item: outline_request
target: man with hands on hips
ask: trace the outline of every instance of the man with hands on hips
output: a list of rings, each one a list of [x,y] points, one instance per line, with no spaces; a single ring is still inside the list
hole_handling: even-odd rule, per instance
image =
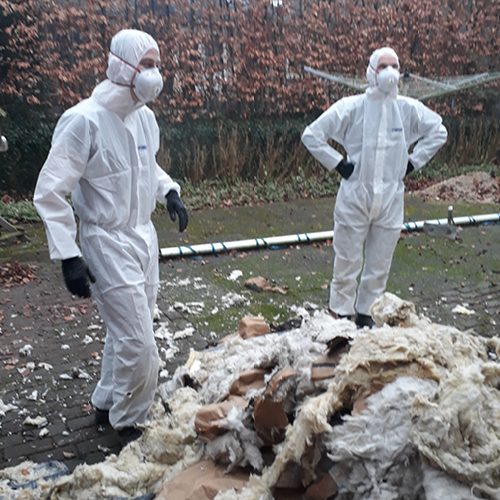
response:
[[[156,164],[156,156],[160,143],[158,126],[153,113],[145,104],[154,100],[164,87],[159,69],[160,57],[158,45],[150,35],[137,30],[122,30],[113,37],[108,60],[107,79],[98,85],[89,97],[68,110],[61,117],[54,132],[51,149],[39,176],[34,195],[34,203],[45,225],[51,259],[62,259],[62,269],[66,284],[71,293],[83,297],[90,297],[92,291],[107,329],[100,379],[92,397],[97,424],[110,422],[124,445],[140,436],[142,431],[135,426],[146,420],[157,386],[158,354],[153,332],[153,316],[159,282],[158,241],[150,216],[158,201],[166,204],[171,220],[179,219],[179,231],[185,231],[189,217],[179,195],[181,187]],[[81,253],[76,241],[76,224],[72,208],[65,197],[71,193],[74,210],[79,218]]]
[[[354,318],[358,328],[375,326],[369,310],[374,300],[384,293],[394,251],[401,231],[404,214],[404,177],[414,170],[418,170],[428,162],[446,141],[447,133],[439,116],[417,100],[406,97],[398,96],[399,64],[398,56],[392,48],[385,47],[375,51],[371,56],[367,70],[369,87],[364,94],[344,98],[336,102],[304,131],[302,141],[313,156],[329,170],[336,169],[342,178],[334,209],[334,229],[333,244],[335,255],[333,277],[330,288],[329,311],[336,317]],[[328,139],[332,139],[343,146],[347,154],[347,160],[327,143]],[[408,149],[415,143],[415,147],[409,156]],[[362,272],[358,288],[357,276]],[[363,264],[363,246],[365,251]]]

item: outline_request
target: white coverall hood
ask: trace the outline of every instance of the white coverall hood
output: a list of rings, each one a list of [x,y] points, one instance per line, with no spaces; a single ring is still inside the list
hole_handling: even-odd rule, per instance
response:
[[[387,55],[394,57],[396,60],[399,68],[399,59],[396,53],[392,48],[388,47],[384,47],[374,51],[371,56],[369,62],[366,73],[367,78],[370,86],[367,91],[367,95],[384,96],[384,93],[380,91],[377,87],[377,79],[376,70],[378,66],[381,57]],[[396,92],[391,94],[391,97],[397,97],[397,89]]]
[[[106,74],[108,78],[94,89],[92,96],[96,101],[107,109],[114,112],[123,119],[131,112],[143,106],[142,102],[133,102],[130,85],[137,73],[136,69],[143,57],[149,50],[154,49],[159,52],[158,44],[149,34],[137,30],[127,29],[119,32],[112,38],[108,62],[108,66]]]
[[[137,30],[127,29],[119,32],[112,38],[108,62],[108,66],[106,74],[109,80],[117,84],[130,85],[137,71],[135,70],[144,56],[149,50],[154,49],[160,54],[159,48],[155,40],[149,34]]]

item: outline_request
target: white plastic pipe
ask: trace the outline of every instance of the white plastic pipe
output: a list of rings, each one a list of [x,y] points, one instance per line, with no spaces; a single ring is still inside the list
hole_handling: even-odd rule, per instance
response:
[[[500,213],[493,214],[489,214],[469,216],[453,217],[453,223],[458,226],[461,225],[476,224],[480,224],[485,222],[500,221]],[[421,229],[424,225],[424,223],[433,224],[443,225],[448,223],[448,218],[444,219],[438,219],[423,221],[411,222],[403,223],[402,231],[409,230]]]
[[[160,249],[160,253],[162,257],[186,256],[213,253],[220,253],[233,250],[240,250],[254,248],[267,247],[277,245],[289,244],[307,242],[329,239],[333,237],[333,230],[318,232],[287,235],[264,238],[260,238],[222,242],[201,244],[189,246],[168,247]],[[459,225],[478,224],[486,222],[500,221],[500,213],[490,214],[456,217],[452,218],[455,225]],[[403,223],[402,231],[410,231],[423,228],[424,223],[442,225],[448,223],[448,218]]]

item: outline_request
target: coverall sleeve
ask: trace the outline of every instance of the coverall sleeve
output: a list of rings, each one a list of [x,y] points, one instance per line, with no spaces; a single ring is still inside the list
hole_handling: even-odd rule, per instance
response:
[[[54,132],[51,149],[39,175],[34,194],[34,204],[44,224],[48,241],[50,255],[51,259],[66,259],[81,255],[80,249],[76,243],[77,229],[73,210],[67,198],[76,186],[84,173],[89,159],[91,142],[89,121],[81,114],[72,113],[63,115],[60,119]]]
[[[340,100],[333,105],[303,131],[302,142],[314,157],[317,160],[330,171],[334,169],[343,159],[343,155],[328,144],[327,140],[331,139],[343,145],[345,133],[348,123],[349,116],[344,101]]]
[[[431,110],[420,102],[417,102],[417,113],[415,122],[413,128],[414,141],[418,140],[412,152],[409,156],[409,160],[417,171],[424,166],[446,142],[447,138],[447,131],[442,123],[442,119],[438,114]]]
[[[180,185],[176,182],[156,163],[156,172],[158,179],[158,190],[155,196],[157,201],[163,204],[166,204],[166,198],[167,193],[171,190],[175,190],[180,196]],[[159,128],[153,114],[153,132],[154,136],[153,140],[155,156],[158,152],[160,145],[160,135]]]

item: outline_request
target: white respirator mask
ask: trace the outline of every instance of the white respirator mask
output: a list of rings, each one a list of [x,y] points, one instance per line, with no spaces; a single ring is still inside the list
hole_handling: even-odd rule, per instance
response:
[[[377,84],[380,90],[386,93],[390,93],[397,88],[398,83],[400,74],[398,70],[390,66],[380,71],[377,75]]]
[[[134,69],[137,73],[132,83],[129,85],[133,90],[140,102],[144,104],[152,101],[157,98],[163,88],[163,80],[158,68],[139,69],[113,52],[109,52],[115,57],[127,65]],[[118,85],[125,85],[124,83],[112,82]]]
[[[158,68],[142,69],[136,76],[132,84],[134,92],[138,99],[143,103],[147,103],[152,101],[158,97],[163,88],[163,80]]]

